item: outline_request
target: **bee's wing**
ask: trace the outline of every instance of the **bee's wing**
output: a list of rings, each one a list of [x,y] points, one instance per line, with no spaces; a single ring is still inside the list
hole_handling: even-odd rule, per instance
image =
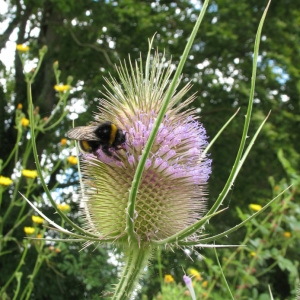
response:
[[[93,141],[93,140],[97,141],[100,139],[95,135],[94,131],[98,128],[99,124],[98,126],[82,126],[76,127],[72,129],[67,132],[67,137],[71,139],[80,140],[86,140]]]

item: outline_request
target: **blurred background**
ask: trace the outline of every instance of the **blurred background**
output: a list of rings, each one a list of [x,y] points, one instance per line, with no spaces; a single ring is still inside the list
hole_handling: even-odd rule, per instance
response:
[[[73,77],[72,88],[67,105],[69,113],[54,130],[39,134],[37,140],[39,152],[49,170],[47,181],[53,195],[71,206],[70,217],[77,223],[81,222],[78,212],[79,202],[72,194],[79,188],[77,167],[52,169],[56,161],[75,153],[70,143],[61,151],[61,140],[72,126],[73,119],[76,126],[84,125],[91,121],[99,103],[105,82],[103,77],[116,77],[115,65],[124,60],[146,58],[149,40],[155,33],[154,48],[164,52],[176,67],[202,6],[202,1],[77,0],[9,0],[1,1],[0,28],[0,74],[0,158],[5,162],[16,144],[15,113],[18,104],[22,104],[22,111],[27,114],[27,95],[21,61],[15,49],[16,44],[24,44],[30,47],[25,67],[27,73],[36,66],[39,49],[46,45],[48,50],[32,88],[34,105],[39,107],[38,113],[41,119],[50,116],[57,103],[53,63],[58,60],[61,73],[60,82],[65,83],[69,75]],[[252,213],[250,204],[264,205],[290,184],[294,184],[292,189],[257,220],[217,244],[247,244],[248,250],[241,251],[234,248],[218,250],[218,255],[231,288],[236,292],[236,299],[265,299],[270,284],[275,299],[295,299],[299,276],[300,247],[299,196],[300,104],[300,18],[299,1],[277,0],[271,3],[263,29],[258,64],[254,106],[249,136],[253,135],[267,114],[271,114],[224,204],[228,209],[213,219],[204,233],[213,235],[228,229]],[[183,71],[182,85],[190,81],[194,84],[189,94],[196,93],[197,97],[192,106],[198,108],[200,119],[211,139],[239,107],[239,113],[211,149],[212,171],[208,189],[208,207],[212,206],[225,184],[237,153],[249,97],[254,42],[258,24],[268,1],[255,0],[211,1]],[[95,299],[115,282],[120,266],[121,250],[106,246],[91,246],[81,251],[83,245],[67,243],[60,245],[60,251],[42,266],[35,280],[31,299]],[[213,249],[180,250],[155,253],[139,291],[139,299],[153,299],[161,291],[158,268],[165,274],[170,274],[180,283],[184,269],[196,268],[202,276],[199,282],[203,299],[224,299],[224,287],[218,271],[214,269],[217,264]],[[8,280],[22,254],[22,248],[18,242],[24,238],[23,227],[31,222],[29,217],[14,230],[12,238],[1,251],[0,262],[1,275],[0,287]],[[40,208],[53,219],[57,218],[43,194],[42,188],[36,187],[30,196],[44,198]],[[37,252],[31,246],[25,265],[21,269],[24,282],[32,270]],[[0,174],[12,178],[20,162],[12,160]],[[13,186],[3,192],[1,215],[8,208]],[[20,214],[16,208],[3,226],[3,233],[8,232],[14,223],[14,214]],[[12,282],[1,299],[11,299],[16,283]],[[34,158],[29,156],[27,168],[34,169]],[[19,148],[22,153],[22,140]]]

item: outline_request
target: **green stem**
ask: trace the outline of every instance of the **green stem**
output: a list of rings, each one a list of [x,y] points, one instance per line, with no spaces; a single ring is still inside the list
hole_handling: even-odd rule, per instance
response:
[[[57,121],[56,121],[52,124],[50,126],[46,127],[42,130],[47,131],[48,131],[54,128],[61,123],[61,122],[68,113],[67,111],[66,111],[62,113],[60,117],[59,117]],[[48,118],[50,119],[52,115]],[[54,113],[53,114],[54,116]]]
[[[35,78],[38,73],[42,63],[44,57],[47,51],[46,47],[45,49],[41,48],[43,49],[40,49],[39,54],[39,60],[37,65],[34,71],[34,72],[31,77],[27,80],[25,81],[31,85],[34,81]],[[24,70],[24,66],[23,64],[23,68]]]
[[[65,107],[67,99],[70,93],[70,91],[68,91],[63,94],[59,93],[59,100],[55,108],[47,120],[44,124],[44,131],[47,131],[53,128],[58,125],[61,121],[67,114],[68,112],[66,111],[62,112],[61,116],[60,116],[56,122],[50,125],[51,126],[46,127],[46,125],[50,123],[50,122],[58,111],[60,107],[61,106]]]
[[[168,238],[169,241],[181,240],[186,237],[189,236],[195,232],[200,228],[205,225],[207,221],[209,221],[215,213],[210,216],[208,212],[204,217],[197,222],[178,233]],[[235,172],[233,175],[232,180],[234,181],[253,146],[256,139],[268,117],[267,117],[260,126],[259,128],[250,142],[245,152],[240,160]],[[245,225],[247,221],[249,221],[254,217],[258,216],[261,213],[268,207],[270,206],[277,197],[273,199],[259,211],[251,216],[245,221],[227,231],[215,236],[219,238],[227,236],[228,232],[233,232]],[[199,241],[191,242],[180,242],[181,245],[195,245],[205,240],[205,242],[212,241],[214,237],[209,238],[201,239]],[[163,240],[159,242],[163,243]]]
[[[29,81],[27,84],[27,97],[29,104],[29,110],[28,108],[29,114],[30,125],[31,135],[32,136],[31,141],[32,149],[36,166],[37,172],[42,185],[45,192],[49,201],[50,201],[53,207],[61,218],[65,220],[72,227],[80,232],[85,234],[86,236],[98,238],[94,235],[86,231],[85,231],[79,226],[73,222],[62,212],[58,209],[56,204],[52,197],[47,185],[44,179],[42,172],[41,167],[38,156],[36,144],[35,127],[34,123],[33,106],[31,88],[31,84]]]
[[[262,29],[270,3],[269,1],[260,21],[256,36],[254,48],[253,62],[251,82],[251,86],[247,112],[244,125],[243,132],[241,140],[239,149],[234,163],[232,170],[224,187],[218,198],[207,214],[211,214],[217,210],[227,195],[237,175],[240,165],[240,161],[242,157],[247,137],[248,137],[248,131],[250,123],[254,96],[257,65],[258,55],[261,35]]]
[[[4,188],[3,186],[0,186],[0,210],[2,205],[2,200],[3,196]],[[2,232],[3,231],[0,231],[0,236]]]
[[[222,133],[235,117],[238,113],[240,109],[241,108],[239,108],[222,127],[217,133],[207,146],[203,152],[202,155],[202,157],[205,157],[208,152],[212,146]]]
[[[278,264],[278,263],[277,259],[276,261],[266,268],[263,268],[265,269],[261,272],[256,274],[257,279],[258,278],[269,272],[271,270]]]
[[[24,219],[23,214],[26,207],[26,202],[21,198],[15,201],[18,202],[18,200],[21,204],[20,210],[16,219],[15,218],[15,223],[19,223],[19,219],[21,218]],[[34,185],[34,180],[30,180],[30,184],[28,181],[25,197],[27,197],[36,189],[36,185]],[[32,210],[29,211],[32,213]],[[26,217],[28,214],[27,212]]]
[[[20,186],[22,178],[21,176],[15,185],[15,186],[12,198],[9,206],[6,210],[2,220],[3,225],[10,216],[11,211],[15,205],[16,205],[18,200],[16,200],[17,194],[20,190]],[[24,169],[26,163],[29,155],[26,155],[26,151],[23,156],[24,158],[22,166],[22,169]],[[18,220],[21,216],[24,210],[26,205],[22,205],[21,209],[18,216],[16,220],[17,223],[18,221]],[[30,190],[30,186],[27,187],[26,196],[29,195],[32,190]]]
[[[135,201],[138,191],[139,186],[142,176],[145,164],[155,139],[161,123],[164,117],[168,107],[170,101],[173,94],[175,90],[179,79],[190,50],[192,46],[199,28],[204,16],[210,0],[205,0],[199,16],[194,27],[190,37],[187,43],[175,73],[173,79],[170,84],[170,86],[166,93],[166,96],[162,104],[162,106],[155,122],[152,130],[145,146],[143,153],[139,162],[134,176],[129,194],[128,206],[127,223],[127,230],[129,238],[129,241],[133,241],[136,239],[134,231],[134,222],[131,221],[134,220],[135,208]],[[147,81],[149,78],[149,69],[146,68],[146,73],[145,77]],[[147,60],[146,67],[149,66],[149,62]],[[151,42],[149,48],[149,52],[151,51]],[[150,59],[150,52],[148,54],[148,59]]]
[[[17,286],[14,293],[15,293],[14,296],[13,300],[17,300],[18,295],[20,290],[21,284],[22,273],[21,272],[17,272],[19,273],[16,273]]]
[[[163,282],[162,266],[161,259],[161,249],[159,246],[157,249],[157,260],[159,275],[160,282],[161,288],[162,290]]]
[[[0,295],[4,295],[3,294],[13,279],[17,276],[18,272],[23,264],[25,263],[25,258],[27,254],[28,250],[28,242],[26,241],[24,241],[24,250],[21,258],[17,267],[11,276],[6,282],[4,286],[2,287],[0,291]]]
[[[14,147],[10,153],[9,156],[5,162],[5,164],[4,162],[0,171],[4,169],[5,169],[5,168],[8,164],[16,152],[19,148],[19,143],[21,139],[22,135],[22,131],[20,130],[18,130],[16,141]],[[15,158],[15,166],[17,161]],[[18,125],[17,123],[16,125]]]
[[[220,238],[228,235],[233,232],[242,227],[248,222],[252,219],[256,217],[260,214],[271,205],[276,200],[287,191],[290,187],[288,187],[288,188],[281,192],[278,196],[274,198],[270,201],[260,210],[252,215],[242,222],[228,230],[222,233],[211,237],[201,239],[197,242],[202,243],[206,243],[214,241]],[[190,242],[183,243],[182,241],[181,245],[191,245],[194,243],[188,243]]]
[[[12,236],[13,231],[21,224],[27,219],[27,217],[31,215],[33,211],[31,208],[26,214],[21,217],[23,218],[20,218],[15,224],[14,222],[14,226],[5,234],[4,239],[7,239],[11,234]],[[23,203],[25,204],[21,207],[25,207],[26,206],[26,202]]]
[[[225,284],[225,286],[227,290],[230,295],[231,299],[235,300],[234,299],[234,298],[231,291],[227,281],[225,275],[223,271],[223,269],[220,263],[217,253],[216,248],[214,248],[214,250],[217,262],[220,269],[222,278]]]
[[[139,246],[138,244],[133,244],[133,242],[125,253],[126,260],[125,265],[120,279],[115,289],[114,295],[111,300],[126,300],[130,298],[130,296],[142,274],[143,270],[147,264],[151,255],[152,249],[151,245],[148,244]]]
[[[64,111],[55,123],[54,123],[48,127],[45,126],[50,123],[50,122],[57,112],[61,106],[65,108],[67,99],[68,99],[70,92],[70,90],[69,90],[64,93],[59,93],[59,100],[55,108],[47,120],[43,125],[44,127],[44,131],[46,131],[50,130],[60,123],[63,118],[65,117],[68,112]],[[56,68],[54,68],[54,73],[56,80],[56,84],[59,85],[59,80],[60,74],[61,72]]]
[[[5,224],[6,220],[10,215],[11,211],[15,205],[16,200],[18,193],[20,189],[20,186],[22,178],[21,176],[15,184],[14,190],[11,199],[9,207],[7,208],[4,215],[3,216],[2,220],[2,224]],[[29,156],[31,152],[31,143],[28,139],[23,156],[22,163],[22,168],[23,170],[26,166]],[[17,141],[19,140],[18,138]],[[2,233],[2,230],[1,231]]]
[[[39,252],[35,264],[32,274],[29,276],[29,280],[21,295],[20,300],[24,299],[25,296],[27,297],[25,299],[29,299],[30,296],[33,288],[34,287],[34,283],[33,282],[41,267],[45,259],[44,253],[43,255],[42,252]]]

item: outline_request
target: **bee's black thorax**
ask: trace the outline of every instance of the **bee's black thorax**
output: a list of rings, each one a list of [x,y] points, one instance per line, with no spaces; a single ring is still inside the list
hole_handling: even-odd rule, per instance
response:
[[[106,122],[102,124],[94,131],[94,134],[100,139],[101,143],[109,145],[113,145],[112,144],[115,139],[115,133],[113,129],[113,128],[117,126],[115,125],[110,122]]]
[[[109,156],[112,156],[112,154],[109,149],[109,148],[113,148],[116,150],[121,150],[120,146],[125,142],[125,136],[122,130],[120,129],[114,124],[110,122],[106,122],[102,124],[95,130],[95,134],[100,140],[99,142],[102,147],[103,152]]]

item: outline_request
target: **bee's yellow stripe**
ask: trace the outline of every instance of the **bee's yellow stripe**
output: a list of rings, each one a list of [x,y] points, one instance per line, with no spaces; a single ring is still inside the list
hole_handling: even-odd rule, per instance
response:
[[[115,140],[117,131],[117,126],[113,124],[111,124],[111,130],[109,142],[109,145],[112,145]]]
[[[81,141],[79,141],[80,147],[83,152],[91,152],[92,149],[88,142],[89,141],[83,140]]]

